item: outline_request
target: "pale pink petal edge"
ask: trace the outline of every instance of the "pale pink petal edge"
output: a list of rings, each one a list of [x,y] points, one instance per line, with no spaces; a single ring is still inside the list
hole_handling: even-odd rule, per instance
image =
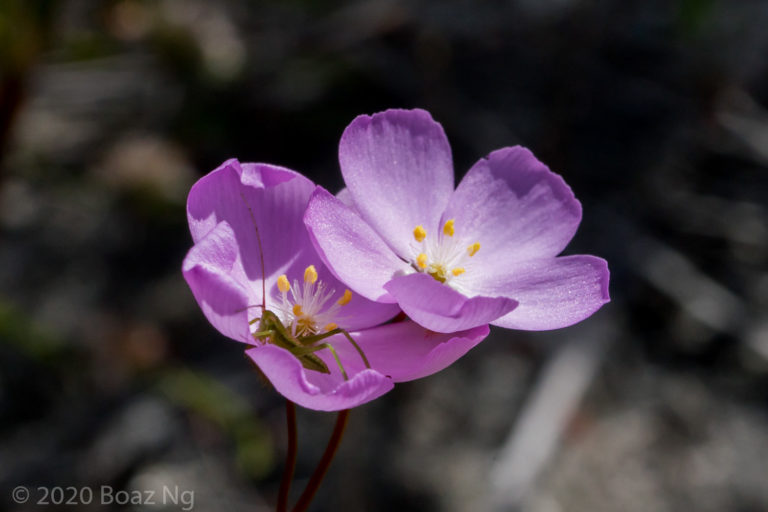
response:
[[[289,400],[305,408],[322,411],[336,411],[353,408],[373,400],[385,394],[394,387],[393,380],[374,370],[364,370],[352,375],[348,381],[340,381],[337,374],[324,374],[304,369],[298,359],[285,349],[272,345],[263,345],[245,351],[247,355],[253,360],[279,393]]]

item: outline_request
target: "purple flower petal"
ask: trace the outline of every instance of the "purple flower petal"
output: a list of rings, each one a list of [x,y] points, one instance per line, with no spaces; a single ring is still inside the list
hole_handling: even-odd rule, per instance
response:
[[[360,115],[347,127],[342,136],[339,151],[340,166],[346,184],[362,216],[387,243],[401,256],[408,254],[414,226],[422,225],[428,230],[435,230],[453,189],[453,171],[450,147],[441,125],[433,120],[428,112],[421,110],[389,110],[372,116]]]
[[[196,242],[222,221],[227,221],[234,231],[243,268],[248,279],[256,290],[261,290],[261,253],[264,258],[265,274],[269,283],[273,283],[278,274],[286,271],[285,266],[289,264],[300,272],[315,259],[306,231],[301,220],[314,184],[303,176],[290,170],[266,164],[241,164],[236,160],[229,160],[197,182],[190,191],[187,204],[188,219],[193,238]],[[261,243],[260,247],[257,236],[257,226]]]
[[[271,309],[282,300],[275,284],[279,275],[285,273],[290,281],[301,280],[306,266],[315,265],[320,278],[328,288],[336,291],[333,301],[340,299],[346,287],[327,271],[313,248],[302,219],[308,200],[315,187],[309,180],[290,170],[263,164],[241,164],[235,160],[231,160],[203,178],[193,187],[188,200],[188,213],[193,237],[219,230],[217,226],[210,231],[208,225],[214,221],[229,226],[228,253],[230,259],[224,272],[248,294],[249,306],[261,305],[262,280],[260,250],[264,253],[265,283],[267,293],[266,306]],[[353,294],[352,301],[339,310],[344,322],[339,324],[348,329],[359,329],[379,324],[393,317],[399,310],[397,306],[373,303]],[[258,309],[250,308],[249,319],[260,316]]]
[[[391,379],[374,370],[364,370],[351,375],[349,380],[345,381],[338,373],[338,369],[330,365],[331,375],[304,369],[298,359],[286,350],[273,345],[261,345],[246,351],[278,392],[288,399],[301,406],[311,409],[323,411],[336,411],[355,407],[379,397],[391,390],[394,385]]]
[[[384,287],[393,295],[404,312],[414,321],[424,327],[437,332],[450,333],[483,325],[499,318],[513,310],[517,305],[517,301],[503,297],[492,297],[478,296],[469,298],[425,274],[413,274],[393,279]]]
[[[364,329],[381,324],[391,319],[400,312],[400,308],[395,303],[381,303],[372,301],[357,293],[352,292],[350,301],[339,309],[334,321],[341,327],[349,331]],[[335,292],[328,305],[341,299],[348,286],[337,279],[323,263],[320,257],[316,255],[314,263],[320,280],[331,290]],[[304,267],[295,275],[299,277],[303,276]],[[276,301],[279,292],[275,286],[274,295]]]
[[[336,194],[336,198],[338,199],[345,205],[356,211],[356,207],[354,203],[354,199],[353,199],[351,194],[348,189],[344,187]]]
[[[352,333],[355,340],[360,346],[372,366],[379,372],[392,378],[394,382],[403,382],[421,378],[435,373],[449,366],[482,341],[489,334],[489,327],[485,325],[468,330],[447,334],[430,331],[411,321],[402,321]],[[360,356],[343,336],[334,336],[332,342],[348,371],[356,372],[365,368]],[[324,356],[329,365],[333,361]]]
[[[492,152],[487,159],[481,159],[470,169],[457,188],[444,215],[444,220],[455,219],[456,235],[464,238],[467,244],[479,242],[482,249],[473,257],[472,266],[476,271],[485,272],[485,267],[491,265],[509,268],[512,262],[555,256],[563,250],[575,233],[581,218],[581,206],[564,180],[536,159],[530,151],[521,147],[511,147]]]
[[[317,187],[309,203],[304,219],[315,248],[327,265],[341,281],[346,283],[356,292],[369,299],[384,302],[395,302],[383,287],[399,272],[403,273],[411,271],[409,265],[398,258],[378,235],[351,209],[321,187]]]
[[[609,275],[607,264],[603,259],[588,255],[575,255],[562,257],[533,260],[515,263],[504,276],[484,274],[473,279],[471,285],[474,290],[487,295],[495,296],[499,295],[513,297],[519,302],[519,306],[513,311],[490,323],[503,327],[526,330],[546,330],[567,327],[588,317],[610,300],[608,291]]]
[[[253,343],[248,326],[248,314],[247,307],[250,303],[248,292],[233,275],[237,275],[237,247],[232,229],[226,222],[222,222],[192,248],[183,262],[182,269],[184,276],[204,314],[211,324],[224,335],[241,342]]]

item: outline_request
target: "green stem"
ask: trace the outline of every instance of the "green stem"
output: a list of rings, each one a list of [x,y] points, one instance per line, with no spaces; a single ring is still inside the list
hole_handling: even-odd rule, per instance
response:
[[[310,478],[305,489],[291,512],[306,512],[323,479],[328,470],[342,439],[349,415],[350,410],[343,410],[338,413],[335,426],[325,451],[321,459]]]

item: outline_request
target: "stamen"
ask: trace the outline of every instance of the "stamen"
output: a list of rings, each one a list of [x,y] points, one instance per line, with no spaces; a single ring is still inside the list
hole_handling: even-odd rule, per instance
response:
[[[305,269],[304,276],[304,282],[309,284],[313,284],[318,280],[318,275],[314,265],[310,265]]]
[[[347,304],[351,301],[352,295],[351,291],[349,289],[345,289],[343,296],[336,302],[341,306],[343,306]]]
[[[278,287],[279,291],[283,293],[287,293],[290,289],[290,284],[285,274],[279,276],[277,282]]]
[[[349,303],[353,297],[353,293],[347,288],[335,302],[332,298],[337,294],[320,280],[315,265],[309,265],[304,272],[304,283],[297,279],[290,284],[286,275],[278,276],[278,287],[282,294],[279,307],[280,319],[290,334],[299,340],[325,331],[329,332],[337,329],[336,314],[341,307]]]
[[[450,284],[452,279],[471,271],[467,258],[472,257],[480,250],[481,246],[480,242],[476,242],[466,247],[466,253],[462,252],[463,236],[456,240],[448,240],[455,236],[455,219],[451,218],[444,221],[442,228],[442,232],[432,239],[427,240],[427,232],[422,225],[416,226],[413,231],[414,240],[424,244],[420,246],[411,244],[415,251],[424,251],[417,254],[416,258],[411,260],[414,270],[426,273],[441,283]]]
[[[453,236],[455,231],[454,228],[454,219],[450,219],[445,222],[445,223],[443,227],[443,233],[448,236],[452,237]]]
[[[414,228],[413,235],[414,237],[417,242],[422,242],[426,237],[426,231],[422,225],[418,225]]]

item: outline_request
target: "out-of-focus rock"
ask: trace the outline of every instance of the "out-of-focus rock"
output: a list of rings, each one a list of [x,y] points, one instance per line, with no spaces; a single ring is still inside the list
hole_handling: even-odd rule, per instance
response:
[[[79,470],[86,481],[110,482],[131,470],[133,466],[149,456],[158,455],[174,439],[174,433],[178,427],[174,416],[167,403],[148,397],[143,397],[130,404],[113,417],[105,427],[97,434],[91,446],[82,457]]]

